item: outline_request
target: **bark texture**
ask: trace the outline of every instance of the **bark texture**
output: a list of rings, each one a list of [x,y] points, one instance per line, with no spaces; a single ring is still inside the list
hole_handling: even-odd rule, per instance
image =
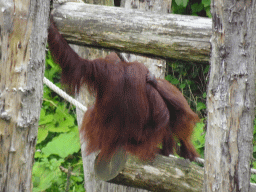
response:
[[[171,5],[171,1],[165,0],[150,0],[146,1],[134,0],[121,0],[121,6],[125,8],[126,9],[136,9],[149,12],[162,13],[167,13],[170,11]],[[131,54],[126,54],[126,56],[130,62],[137,61],[144,64],[146,66],[147,66],[151,73],[160,78],[165,78],[166,66],[166,60],[162,59],[154,59],[147,57]]]
[[[39,0],[20,0],[18,1],[0,1],[0,95],[0,191],[7,192],[32,191],[32,184],[31,173],[34,160],[34,155],[37,136],[38,122],[40,114],[41,103],[42,103],[44,67],[45,61],[45,53],[49,8],[49,1]]]
[[[146,189],[150,191],[165,192],[201,192],[203,185],[203,168],[189,162],[189,160],[182,159],[175,157],[168,158],[168,157],[158,155],[153,162],[140,162],[137,158],[133,157],[129,157],[124,169],[119,175],[110,182]]]
[[[250,166],[252,159],[253,122],[254,118],[255,94],[255,84],[254,80],[255,64],[255,1],[212,0],[213,31],[213,35],[211,40],[212,44],[211,71],[209,82],[208,95],[208,124],[205,147],[205,176],[204,191],[241,191],[245,192],[249,191],[250,181]]]
[[[208,62],[210,54],[211,20],[206,18],[191,16],[168,14],[150,13],[132,9],[126,9],[114,7],[93,5],[77,3],[67,3],[58,7],[54,13],[54,20],[59,30],[70,43],[81,44],[89,46],[102,47],[110,49],[114,49],[125,52],[140,53],[138,54],[149,55],[156,57],[170,58],[182,60],[201,62]]]

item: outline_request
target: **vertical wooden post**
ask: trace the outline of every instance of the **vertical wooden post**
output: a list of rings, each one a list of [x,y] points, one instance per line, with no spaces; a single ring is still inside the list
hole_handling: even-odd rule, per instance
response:
[[[0,4],[0,93],[0,191],[7,192],[32,191],[32,170],[34,159],[35,148],[37,137],[38,123],[42,101],[44,68],[45,60],[45,49],[47,37],[47,33],[49,10],[49,1],[41,0],[17,0],[15,1],[1,1]]]
[[[204,191],[210,192],[215,191],[225,192],[234,191],[248,192],[250,184],[250,166],[252,159],[253,122],[254,118],[255,94],[255,83],[254,79],[255,67],[255,12],[255,2],[250,0],[243,1],[223,0],[212,0],[213,34],[211,40],[212,44],[211,69],[208,92],[208,118],[205,151],[205,176]]]

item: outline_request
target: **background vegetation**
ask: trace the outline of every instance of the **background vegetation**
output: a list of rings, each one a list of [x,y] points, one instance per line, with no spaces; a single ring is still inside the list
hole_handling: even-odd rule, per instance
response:
[[[44,84],[44,90],[43,105],[41,110],[38,133],[38,137],[35,156],[35,161],[33,169],[33,191],[47,191],[52,192],[65,191],[84,192],[83,181],[84,180],[81,154],[78,128],[76,118],[75,108],[53,92]],[[54,63],[49,52],[47,52],[46,60],[45,77],[58,86],[60,86],[60,67]]]
[[[67,191],[73,191],[77,192],[84,191],[83,182],[83,170],[78,129],[76,119],[75,108],[57,95],[44,85],[44,99],[39,123],[38,138],[37,142],[34,167],[33,168],[33,191],[44,191],[48,192]],[[201,118],[201,122],[196,125],[193,137],[193,142],[197,150],[204,159],[204,149],[206,125],[206,91],[209,69],[209,65],[205,64],[181,62],[182,61],[168,61],[166,79],[180,89],[188,101],[193,110],[197,112]],[[210,0],[173,0],[172,5],[172,12],[176,14],[196,15],[198,16],[211,17],[210,10]],[[47,51],[45,76],[56,85],[60,87],[60,67],[53,62],[49,52]],[[256,139],[254,139],[254,147],[253,154],[256,158]],[[252,182],[256,182],[256,175],[252,175]],[[253,162],[253,167],[256,168],[256,162]],[[256,129],[254,129],[254,137],[256,134]]]
[[[172,12],[175,14],[191,15],[207,17],[211,17],[210,8],[211,0],[172,0]]]

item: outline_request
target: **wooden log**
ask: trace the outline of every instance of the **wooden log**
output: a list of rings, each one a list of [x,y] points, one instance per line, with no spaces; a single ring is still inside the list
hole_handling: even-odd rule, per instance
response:
[[[128,186],[145,189],[156,192],[198,192],[203,190],[204,174],[204,169],[194,163],[189,162],[189,160],[183,159],[178,158],[173,156],[167,157],[158,155],[154,161],[150,162],[140,162],[137,158],[130,156],[127,161],[123,170],[118,176],[109,182]],[[250,182],[250,188],[249,192],[256,192],[256,184]]]
[[[70,2],[60,6],[53,13],[56,25],[65,38],[70,43],[96,47],[100,47],[127,52],[131,52],[144,55],[198,62],[208,62],[210,54],[210,40],[212,28],[211,19],[201,17],[180,15],[151,13],[137,10],[126,9],[114,7],[75,3]]]
[[[129,157],[124,169],[117,177],[110,181],[111,182],[124,185],[133,186],[133,187],[146,189],[150,191],[169,192],[197,192],[202,191],[203,183],[203,168],[189,162],[189,160],[182,159],[175,157],[167,157],[158,155],[153,162],[140,162],[137,158],[133,157]]]

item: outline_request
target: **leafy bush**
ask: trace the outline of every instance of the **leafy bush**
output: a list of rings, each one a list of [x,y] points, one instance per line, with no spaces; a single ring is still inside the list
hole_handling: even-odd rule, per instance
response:
[[[195,147],[199,153],[201,157],[204,157],[205,129],[205,125],[204,120],[206,116],[206,89],[209,69],[209,65],[205,64],[198,64],[190,62],[172,61],[167,61],[167,73],[166,80],[167,80],[174,85],[181,91],[188,102],[191,108],[198,114],[200,118],[202,118],[201,122],[196,125],[192,138],[193,139],[193,143]]]
[[[194,111],[197,111],[201,117],[202,118],[206,116],[206,89],[209,69],[209,65],[207,64],[197,64],[189,62],[173,61],[169,61],[167,65],[167,73],[166,80],[167,80],[174,85],[179,88],[187,100],[189,104]]]
[[[255,170],[256,168],[256,160],[255,162],[256,156],[256,119],[254,119],[254,125],[253,140],[253,155],[254,161],[252,162],[252,166]],[[256,183],[256,174],[252,174],[251,177],[251,182]],[[256,110],[255,113],[256,115]]]
[[[172,12],[177,14],[190,15],[202,16],[207,17],[211,17],[210,8],[211,0],[176,0],[172,1]]]
[[[66,191],[67,187],[67,183],[70,183],[68,188],[72,191],[84,191],[83,182],[83,173],[82,160],[80,150],[80,145],[78,129],[76,121],[75,108],[67,103],[53,92],[46,86],[44,84],[44,99],[41,111],[39,124],[37,146],[36,145],[35,161],[33,169],[33,191],[37,192],[38,191]],[[46,67],[45,76],[57,85],[60,86],[59,80],[60,78],[60,67],[54,63],[48,51],[46,61]],[[66,173],[69,171],[62,171],[72,168],[72,174],[69,180]]]

